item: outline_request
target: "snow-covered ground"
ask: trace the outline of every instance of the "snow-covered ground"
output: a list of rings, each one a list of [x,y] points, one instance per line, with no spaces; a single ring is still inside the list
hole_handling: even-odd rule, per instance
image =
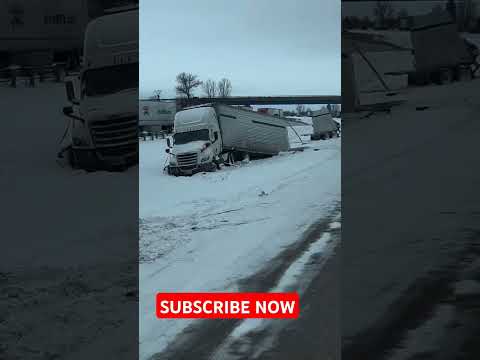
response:
[[[136,211],[138,200],[137,166],[121,173],[75,171],[56,162],[59,142],[68,123],[61,109],[68,104],[63,83],[40,83],[34,88],[28,88],[20,81],[18,88],[0,87],[0,106],[2,110],[0,168],[1,201],[4,211],[2,226],[2,244],[0,270],[2,289],[0,296],[1,319],[0,324],[0,359],[79,358],[131,358],[136,356],[136,344],[120,344],[117,339],[136,325],[136,269],[138,238]],[[119,314],[129,314],[120,319]]]
[[[144,359],[166,347],[180,331],[190,324],[192,320],[160,320],[155,318],[155,293],[164,291],[235,291],[239,280],[255,273],[269,260],[296,241],[309,226],[338,208],[340,197],[340,139],[310,142],[311,126],[295,126],[297,135],[290,129],[291,147],[296,148],[300,145],[306,146],[304,151],[287,152],[270,158],[242,163],[211,173],[199,173],[191,177],[175,177],[166,175],[162,170],[167,160],[165,140],[141,141],[140,149],[140,357]]]

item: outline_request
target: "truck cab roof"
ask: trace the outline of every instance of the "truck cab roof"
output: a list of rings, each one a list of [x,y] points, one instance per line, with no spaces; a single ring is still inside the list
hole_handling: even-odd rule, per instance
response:
[[[176,132],[189,131],[193,131],[206,126],[213,125],[216,123],[216,116],[215,109],[211,106],[207,106],[203,105],[184,109],[176,113],[174,122],[175,130]]]
[[[138,9],[131,9],[133,10],[105,15],[94,20],[89,23],[86,30],[84,42],[84,63],[85,69],[126,64],[138,62]]]

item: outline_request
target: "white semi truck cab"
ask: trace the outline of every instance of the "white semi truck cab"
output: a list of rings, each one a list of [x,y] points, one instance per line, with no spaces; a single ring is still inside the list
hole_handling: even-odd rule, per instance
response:
[[[169,174],[176,175],[191,175],[196,172],[203,171],[214,171],[223,163],[231,164],[235,160],[247,155],[254,157],[272,156],[289,149],[288,133],[287,129],[289,125],[288,120],[235,107],[219,104],[207,104],[185,109],[176,113],[174,121],[174,132],[173,137],[167,139],[167,147],[166,152],[170,154],[169,164],[167,168]]]
[[[210,171],[215,170],[219,161],[219,156],[222,152],[223,148],[219,125],[214,107],[200,107],[178,112],[175,117],[174,124],[174,133],[173,138],[166,139],[169,145],[167,152],[171,155],[168,169],[170,174],[177,175],[190,174],[200,171]]]
[[[138,8],[129,8],[97,18],[88,24],[85,35],[82,67],[79,74],[66,79],[67,98],[72,103],[62,111],[71,119],[70,130],[70,144],[69,158],[72,166],[91,169],[106,168],[125,168],[138,162]]]

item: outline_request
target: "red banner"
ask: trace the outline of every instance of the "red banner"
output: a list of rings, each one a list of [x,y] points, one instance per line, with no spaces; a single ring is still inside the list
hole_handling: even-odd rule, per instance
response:
[[[299,301],[299,297],[297,293],[158,293],[156,297],[156,314],[157,318],[219,318],[223,319],[232,318],[282,318],[291,319],[298,318],[300,309]]]

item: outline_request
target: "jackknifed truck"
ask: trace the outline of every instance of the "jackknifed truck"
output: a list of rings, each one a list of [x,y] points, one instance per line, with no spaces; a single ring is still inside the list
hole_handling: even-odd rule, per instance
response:
[[[331,114],[328,109],[322,109],[313,112],[312,117],[312,122],[313,132],[311,136],[311,140],[324,140],[335,136],[339,136],[339,124],[333,119]]]
[[[200,171],[214,171],[219,168],[222,163],[230,165],[236,160],[241,160],[245,157],[261,157],[272,156],[289,149],[288,130],[289,124],[288,120],[235,107],[221,104],[207,104],[184,109],[176,113],[174,121],[174,132],[172,137],[167,138],[167,147],[166,152],[170,154],[169,163],[166,168],[169,175],[191,175]]]
[[[457,29],[457,25],[448,12],[443,13],[422,15],[413,18],[413,25],[411,31],[411,40],[413,48],[413,53],[415,65],[415,71],[409,74],[409,79],[411,83],[422,85],[430,83],[446,84],[456,80],[461,81],[471,80],[479,66],[477,59],[479,52],[479,48],[461,36]]]

